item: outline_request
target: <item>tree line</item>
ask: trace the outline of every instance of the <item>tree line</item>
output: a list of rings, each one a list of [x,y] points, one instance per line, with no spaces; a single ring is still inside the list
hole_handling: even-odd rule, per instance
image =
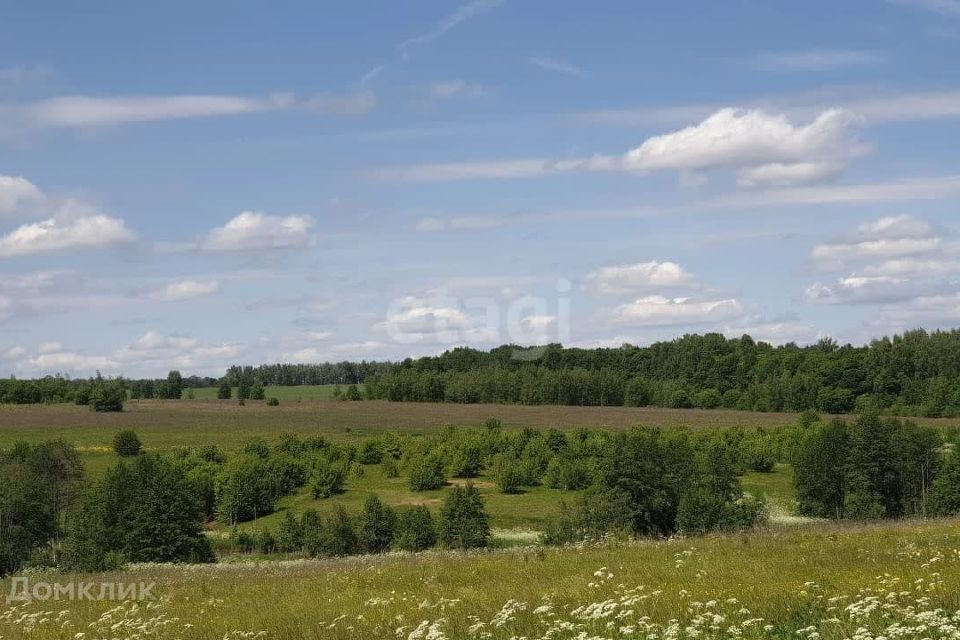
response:
[[[808,410],[837,414],[878,410],[893,415],[920,415],[930,417],[954,417],[960,415],[960,330],[928,332],[919,330],[876,340],[860,348],[826,339],[805,348],[792,343],[777,347],[745,337],[729,339],[719,334],[693,335],[644,347],[625,345],[619,348],[579,349],[552,345],[530,348],[507,345],[486,351],[457,347],[438,356],[410,359],[367,380],[368,397],[396,401],[483,403],[549,404],[589,406],[636,406],[802,412]]]

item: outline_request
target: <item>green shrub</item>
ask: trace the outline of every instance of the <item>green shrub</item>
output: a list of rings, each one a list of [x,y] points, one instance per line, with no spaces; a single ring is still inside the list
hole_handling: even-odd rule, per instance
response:
[[[126,391],[119,381],[99,381],[94,386],[91,392],[88,404],[91,410],[98,412],[119,412],[123,411],[123,404],[126,398]]]
[[[391,508],[383,504],[377,496],[373,495],[366,500],[358,522],[358,540],[360,549],[368,553],[380,553],[389,549],[394,539],[396,528],[396,514]]]
[[[411,462],[409,469],[409,486],[412,491],[425,491],[439,489],[445,484],[446,480],[444,475],[443,462],[437,457],[428,455],[417,459]]]
[[[706,389],[697,393],[694,400],[695,406],[702,409],[715,409],[720,407],[723,403],[723,397],[719,391],[715,389]]]
[[[439,545],[451,549],[467,549],[487,546],[491,535],[488,518],[482,498],[474,485],[468,484],[464,487],[455,487],[446,498],[441,509],[438,539]]]
[[[138,456],[142,450],[141,443],[136,433],[131,430],[125,430],[119,432],[114,436],[113,443],[114,452],[119,456],[126,457]]]
[[[425,506],[419,505],[400,513],[397,523],[395,545],[397,549],[416,552],[425,550],[435,546],[437,539],[436,526],[429,510]]]
[[[271,407],[275,406],[279,406],[280,403],[278,398],[274,397],[270,397],[269,399],[268,397],[266,404]]]
[[[332,462],[323,460],[318,463],[313,472],[311,483],[311,494],[316,499],[326,499],[343,492],[346,478],[346,468],[344,464],[337,462]]]

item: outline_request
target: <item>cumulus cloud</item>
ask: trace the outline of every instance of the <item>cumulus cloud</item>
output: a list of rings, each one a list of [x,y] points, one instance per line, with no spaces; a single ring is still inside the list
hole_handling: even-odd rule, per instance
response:
[[[678,170],[685,181],[698,172],[725,169],[734,171],[741,187],[787,187],[820,182],[833,178],[845,169],[852,159],[867,152],[868,148],[857,141],[854,134],[859,120],[850,111],[829,108],[807,124],[795,124],[785,115],[775,115],[759,109],[723,108],[696,125],[647,139],[639,146],[622,155],[596,155],[571,159],[525,158],[423,164],[388,168],[378,171],[379,178],[404,182],[433,182],[502,179],[530,179],[571,172],[640,172],[662,170]]]
[[[742,305],[735,299],[705,300],[694,300],[686,297],[670,298],[658,295],[653,295],[640,298],[632,302],[618,306],[613,312],[612,319],[615,324],[645,326],[698,325],[729,321],[741,315],[743,310]]]
[[[126,366],[153,371],[174,368],[195,371],[218,371],[232,363],[243,351],[239,345],[227,343],[215,344],[206,344],[193,337],[171,334],[163,334],[154,330],[149,330],[131,344],[117,351],[115,359]]]
[[[608,266],[587,274],[584,284],[588,290],[605,294],[614,294],[689,286],[693,281],[693,276],[677,263],[669,262],[648,261],[642,263]]]
[[[45,196],[41,190],[28,180],[22,177],[0,175],[0,219],[7,217],[24,217],[26,213],[31,212],[44,202]]]
[[[638,170],[674,169],[679,170],[700,170],[726,168],[738,170],[741,183],[752,186],[767,184],[781,186],[819,180],[837,173],[845,167],[853,155],[863,152],[863,147],[855,142],[851,135],[856,119],[848,112],[836,109],[826,110],[807,125],[794,125],[785,115],[772,115],[763,111],[726,108],[718,111],[698,124],[675,132],[652,137],[627,153],[625,159],[626,167]]]
[[[201,251],[215,253],[271,250],[304,248],[312,243],[313,237],[311,232],[314,222],[312,217],[300,215],[277,216],[247,211],[235,217],[221,227],[214,228],[200,242],[199,247]]]
[[[453,306],[436,306],[425,300],[411,297],[401,300],[387,315],[385,320],[375,325],[375,329],[384,331],[399,343],[426,341],[448,343],[455,342],[473,328],[474,322],[464,311]]]
[[[51,218],[40,222],[23,225],[0,237],[0,257],[9,257],[61,252],[74,250],[104,248],[115,244],[133,241],[136,237],[125,225],[123,220],[103,215],[95,215],[69,220]]]
[[[855,263],[878,259],[901,258],[935,253],[943,247],[945,240],[933,233],[931,225],[927,222],[908,215],[883,216],[877,220],[861,224],[858,228],[857,233],[848,238],[832,242],[818,244],[813,249],[811,257],[814,264],[822,269],[838,269]]]
[[[208,296],[218,292],[221,284],[217,281],[199,281],[187,279],[169,283],[156,291],[152,292],[151,297],[164,301],[176,301]]]
[[[852,275],[840,278],[830,284],[815,283],[808,288],[805,293],[807,299],[812,302],[824,304],[881,304],[913,299],[928,289],[934,287],[933,283],[916,282],[904,277]]]

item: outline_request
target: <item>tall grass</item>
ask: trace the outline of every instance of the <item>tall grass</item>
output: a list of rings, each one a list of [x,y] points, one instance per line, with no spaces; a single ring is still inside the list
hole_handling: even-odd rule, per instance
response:
[[[204,639],[243,638],[309,639],[610,638],[849,638],[956,638],[960,612],[960,521],[952,520],[840,527],[823,525],[732,536],[550,549],[529,548],[469,554],[432,553],[330,560],[304,560],[205,566],[135,566],[124,572],[76,578],[94,582],[156,582],[156,603],[40,602],[9,608],[0,615],[0,637],[7,639],[124,638]],[[64,582],[71,576],[33,577]],[[9,580],[0,585],[8,594]]]

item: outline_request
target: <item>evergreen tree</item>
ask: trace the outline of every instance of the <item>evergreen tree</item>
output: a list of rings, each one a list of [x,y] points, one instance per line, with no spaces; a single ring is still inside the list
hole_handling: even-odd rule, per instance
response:
[[[358,539],[360,548],[367,553],[378,553],[388,550],[393,542],[396,526],[396,514],[391,508],[383,504],[376,495],[372,495],[366,501],[358,523]]]
[[[428,509],[421,504],[400,513],[397,523],[395,546],[400,550],[417,552],[431,548],[437,543],[437,532],[433,517]]]
[[[231,399],[232,395],[232,388],[230,383],[228,379],[225,377],[221,379],[221,380],[218,386],[217,393],[217,398],[222,400],[225,399]]]
[[[453,549],[467,549],[488,546],[491,534],[488,519],[482,498],[476,487],[469,483],[464,487],[456,486],[446,498],[441,509],[438,537],[438,541],[443,547]]]

